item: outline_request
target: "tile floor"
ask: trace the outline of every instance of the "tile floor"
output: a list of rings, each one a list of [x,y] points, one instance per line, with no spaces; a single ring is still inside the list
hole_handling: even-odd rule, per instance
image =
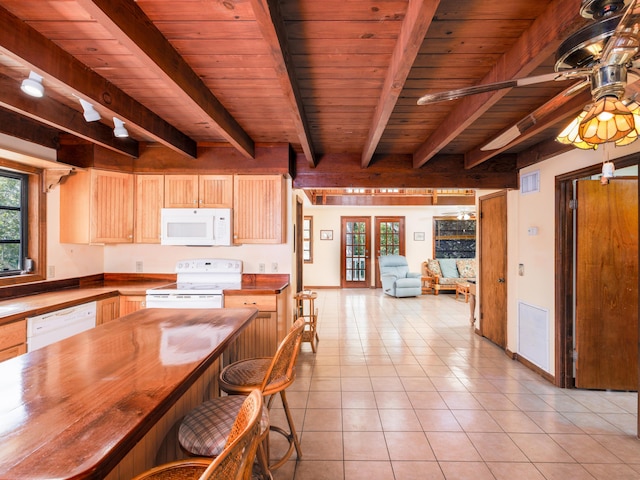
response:
[[[298,362],[298,378],[287,394],[302,444],[303,458],[296,462],[296,455],[274,474],[274,480],[355,480],[494,479],[527,480],[640,479],[640,441],[636,437],[637,415],[637,393],[597,392],[558,389],[507,356],[494,345],[471,332],[468,305],[447,294],[401,299],[386,296],[379,290],[318,290],[320,344],[315,355],[307,342],[303,345]],[[274,407],[273,423],[284,421],[281,408]],[[282,439],[272,438],[275,452]]]

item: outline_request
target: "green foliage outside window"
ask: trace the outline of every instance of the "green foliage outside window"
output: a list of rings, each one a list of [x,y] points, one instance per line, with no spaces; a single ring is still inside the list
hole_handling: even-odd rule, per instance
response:
[[[22,254],[24,246],[24,231],[26,220],[26,196],[24,191],[26,187],[26,176],[9,172],[0,172],[0,275],[14,273],[22,269]]]

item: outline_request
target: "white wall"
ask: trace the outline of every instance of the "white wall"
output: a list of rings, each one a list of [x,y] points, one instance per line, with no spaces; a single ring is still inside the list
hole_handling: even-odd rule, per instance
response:
[[[374,216],[405,216],[406,246],[406,255],[411,271],[420,272],[422,262],[432,257],[433,249],[433,217],[456,211],[458,207],[452,206],[431,206],[387,207],[315,206],[307,202],[304,207],[304,216],[313,216],[313,263],[304,263],[304,286],[321,286],[336,287],[340,286],[340,242],[341,216],[367,216],[371,218],[371,227],[375,227]],[[333,240],[320,240],[320,230],[333,230]],[[414,232],[425,232],[425,241],[414,241]],[[376,262],[376,252],[372,252],[372,257]],[[371,279],[371,285],[376,284],[372,274]],[[375,272],[375,263],[372,263],[372,272]],[[371,249],[375,248],[372,242]]]

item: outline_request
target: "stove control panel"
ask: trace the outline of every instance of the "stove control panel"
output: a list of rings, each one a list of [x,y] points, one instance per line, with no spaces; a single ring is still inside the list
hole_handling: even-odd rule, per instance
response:
[[[226,259],[192,259],[188,260],[179,261],[176,266],[176,272],[179,273],[231,273],[242,273],[242,260]]]

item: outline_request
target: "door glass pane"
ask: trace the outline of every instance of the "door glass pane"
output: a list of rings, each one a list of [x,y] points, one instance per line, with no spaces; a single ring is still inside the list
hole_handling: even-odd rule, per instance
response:
[[[346,222],[346,232],[354,232],[345,234],[345,252],[346,260],[345,264],[346,268],[345,277],[347,281],[352,281],[357,282],[366,280],[366,226],[365,222]]]

